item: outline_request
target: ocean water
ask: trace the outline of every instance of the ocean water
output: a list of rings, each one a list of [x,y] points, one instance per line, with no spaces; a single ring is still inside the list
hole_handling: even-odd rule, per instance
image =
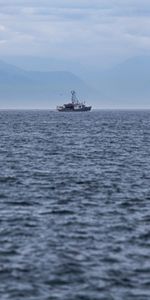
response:
[[[0,111],[0,300],[9,300],[150,300],[150,111],[95,111],[84,113],[60,113],[49,111]]]

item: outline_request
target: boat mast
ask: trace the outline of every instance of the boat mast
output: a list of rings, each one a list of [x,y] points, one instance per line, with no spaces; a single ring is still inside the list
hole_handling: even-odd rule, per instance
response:
[[[76,93],[73,89],[71,92],[72,98],[71,96],[71,100],[73,104],[77,104],[78,102],[78,100],[76,96]]]

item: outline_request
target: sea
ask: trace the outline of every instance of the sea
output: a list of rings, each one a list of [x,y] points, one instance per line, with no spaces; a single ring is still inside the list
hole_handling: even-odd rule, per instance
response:
[[[47,110],[0,110],[0,300],[150,300],[150,111],[118,110],[98,110],[87,112],[66,113]]]

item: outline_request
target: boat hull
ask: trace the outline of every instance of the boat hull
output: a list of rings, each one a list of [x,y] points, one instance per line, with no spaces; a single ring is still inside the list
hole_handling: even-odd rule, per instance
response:
[[[62,107],[63,108],[58,108],[56,109],[60,112],[84,112],[89,111],[93,108],[90,106],[88,107],[74,109],[70,109]]]

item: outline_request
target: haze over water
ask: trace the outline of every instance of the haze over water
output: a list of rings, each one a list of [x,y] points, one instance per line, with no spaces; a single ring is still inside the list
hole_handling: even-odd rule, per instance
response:
[[[118,300],[150,300],[150,295],[150,204],[150,111],[93,111],[89,113],[58,113],[50,111],[0,111],[0,227],[0,299],[5,300]]]

